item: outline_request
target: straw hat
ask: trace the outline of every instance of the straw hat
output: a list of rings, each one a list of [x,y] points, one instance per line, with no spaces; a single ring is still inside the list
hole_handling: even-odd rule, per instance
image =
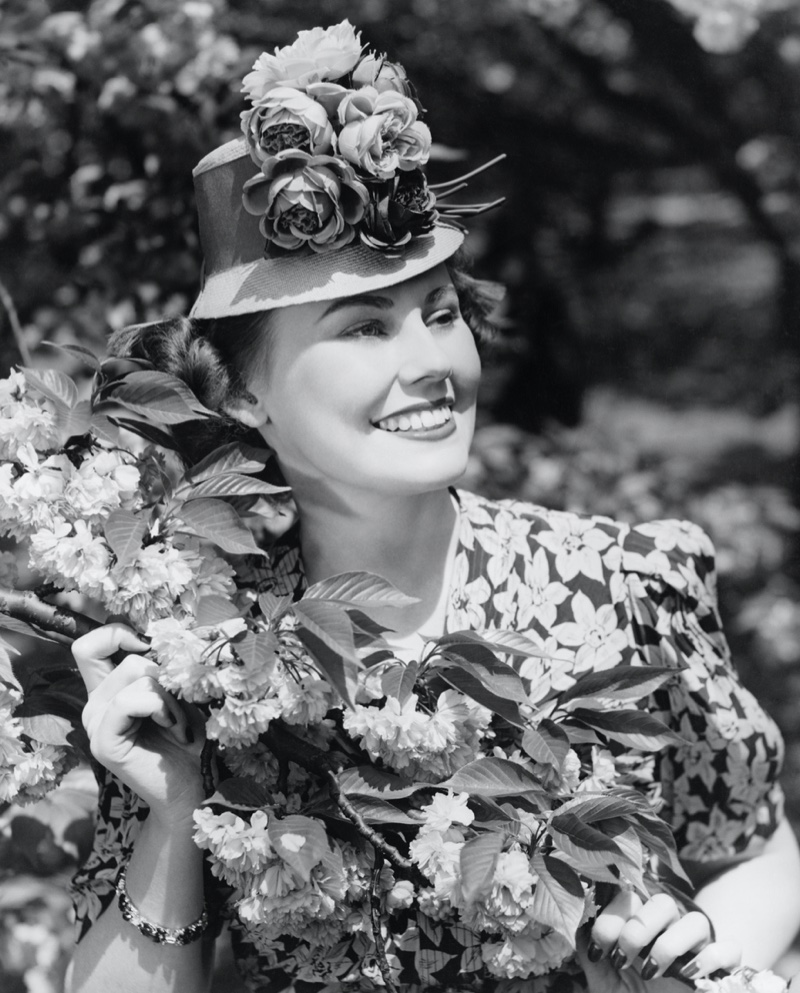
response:
[[[206,156],[194,170],[205,282],[190,314],[200,319],[233,316],[294,304],[330,300],[393,285],[431,269],[453,255],[464,240],[463,216],[478,214],[500,203],[451,205],[444,200],[466,185],[464,177],[429,187],[422,168],[429,158],[432,138],[418,100],[402,66],[388,61],[385,56],[365,49],[356,30],[346,20],[337,25],[300,32],[293,44],[260,56],[242,84],[252,106],[241,114],[243,138],[227,143]]]

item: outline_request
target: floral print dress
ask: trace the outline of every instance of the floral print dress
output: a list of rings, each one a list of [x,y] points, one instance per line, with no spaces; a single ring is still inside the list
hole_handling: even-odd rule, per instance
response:
[[[630,770],[673,831],[682,859],[705,862],[756,855],[782,818],[782,792],[777,780],[784,752],[777,728],[735,676],[717,612],[713,545],[701,529],[683,521],[663,521],[633,526],[602,518],[548,510],[512,500],[493,501],[462,491],[452,491],[459,510],[459,531],[446,620],[446,631],[508,629],[523,633],[556,658],[525,660],[520,674],[531,681],[534,703],[551,689],[567,688],[580,673],[621,665],[682,666],[679,677],[639,704],[669,725],[685,742],[654,755],[629,752]],[[367,960],[366,939],[349,941],[317,963],[308,949],[286,947],[269,956],[257,952],[242,921],[230,922],[238,964],[252,990],[280,989],[293,977],[296,990],[371,990],[380,985],[379,972]],[[404,917],[389,953],[407,990],[489,988],[480,976],[479,937],[463,927],[445,927],[418,912]],[[107,773],[102,777],[95,847],[73,884],[79,940],[113,898],[116,877],[147,813],[144,803]],[[276,548],[271,564],[274,593],[302,593],[305,583],[296,540]],[[581,989],[580,976],[548,974],[534,981],[494,980],[489,984],[500,992]]]

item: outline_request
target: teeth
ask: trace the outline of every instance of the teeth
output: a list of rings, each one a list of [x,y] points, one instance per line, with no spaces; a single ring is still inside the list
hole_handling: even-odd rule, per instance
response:
[[[441,406],[430,409],[388,417],[376,423],[380,429],[391,432],[429,429],[449,422],[452,418],[452,413],[449,406]]]

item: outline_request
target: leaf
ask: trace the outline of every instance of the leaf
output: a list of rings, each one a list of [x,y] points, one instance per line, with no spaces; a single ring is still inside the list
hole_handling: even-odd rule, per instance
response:
[[[230,473],[242,473],[249,474],[261,472],[272,457],[272,452],[267,449],[259,449],[237,442],[218,447],[187,471],[186,477],[193,483],[198,483],[203,480]]]
[[[297,630],[297,634],[303,644],[313,657],[320,670],[349,707],[353,708],[358,682],[358,664],[331,646],[327,638],[321,637],[318,633],[321,629],[310,630],[308,622],[304,622]]]
[[[622,877],[642,895],[646,893],[643,871],[645,860],[642,843],[635,828],[622,819],[610,819],[602,822],[601,830],[612,838],[624,857],[617,863],[617,867]]]
[[[475,701],[491,710],[513,725],[519,727],[526,727],[526,722],[520,713],[516,703],[499,696],[487,689],[484,683],[465,666],[439,670],[439,674],[449,685],[463,693]]]
[[[497,862],[505,841],[504,834],[496,832],[487,832],[467,841],[463,846],[460,853],[461,887],[464,899],[468,902],[475,902],[490,890]]]
[[[124,566],[133,561],[142,546],[142,540],[147,533],[148,529],[146,521],[127,510],[116,510],[109,515],[103,526],[104,535],[109,545],[116,556],[118,565]]]
[[[179,486],[175,491],[175,496],[185,500],[194,499],[202,497],[230,497],[254,495],[271,496],[275,494],[288,492],[288,487],[274,485],[270,483],[244,475],[232,473],[202,480],[194,486]]]
[[[251,811],[271,806],[272,802],[272,797],[270,792],[249,778],[231,777],[218,783],[215,793],[204,801],[202,806],[224,806],[233,810]]]
[[[236,640],[234,646],[236,654],[250,669],[259,669],[263,677],[267,677],[275,667],[277,661],[274,638],[271,634],[261,631],[255,632],[247,631],[241,639]]]
[[[56,638],[49,636],[26,622],[3,613],[0,613],[0,629],[5,629],[12,632],[54,643],[59,643]]]
[[[59,746],[70,746],[69,736],[75,727],[67,718],[48,713],[31,716],[24,716],[20,718],[23,733],[42,743]]]
[[[602,712],[579,708],[571,712],[572,717],[592,727],[600,730],[605,736],[628,746],[648,751],[654,751],[668,745],[684,743],[684,739],[672,730],[658,718],[639,710],[618,710]]]
[[[398,776],[370,766],[360,766],[346,769],[336,775],[336,779],[342,793],[351,799],[355,796],[366,796],[399,799],[407,797],[421,790],[432,790],[432,785],[428,783],[409,784]]]
[[[304,597],[292,605],[291,609],[301,626],[310,631],[318,638],[327,644],[329,648],[355,663],[358,659],[354,643],[352,625],[346,611],[336,602],[308,600]]]
[[[455,662],[457,668],[469,673],[481,682],[494,695],[517,703],[528,704],[529,698],[522,680],[514,668],[498,658],[490,648],[470,642],[454,642],[442,645],[444,639],[440,639],[436,651],[441,653],[443,663],[434,662],[432,668]]]
[[[121,382],[110,390],[106,398],[135,412],[162,424],[175,424],[207,416],[215,416],[213,412],[204,407],[187,386],[178,378],[168,374],[154,370],[130,372]]]
[[[116,425],[135,434],[156,445],[169,451],[176,451],[178,447],[175,440],[171,435],[148,423],[118,416],[106,417],[109,424]],[[95,413],[95,419],[99,416],[103,416]]]
[[[629,699],[639,699],[649,694],[678,673],[679,669],[649,666],[620,666],[597,672],[588,672],[578,678],[574,684],[558,696],[558,704],[563,707],[567,702],[586,697],[594,701],[598,698]]]
[[[322,859],[328,848],[328,841],[326,831],[320,822],[301,815],[291,815],[280,820],[270,817],[268,828],[269,839],[276,851],[285,862],[300,875],[304,881],[308,882],[312,870]]]
[[[406,703],[414,689],[419,667],[417,662],[413,660],[407,664],[399,661],[395,664],[386,667],[381,680],[381,687],[385,696],[397,699],[401,705]]]
[[[516,632],[502,629],[498,630],[489,630],[482,633],[483,640],[499,649],[504,653],[524,658],[535,657],[549,660],[559,658],[543,651],[543,649],[532,640]]]
[[[195,614],[195,626],[201,627],[217,625],[240,616],[241,612],[231,600],[221,595],[212,594],[202,597],[197,603]]]
[[[365,822],[376,824],[398,824],[418,827],[424,820],[424,814],[418,810],[403,811],[386,800],[374,796],[354,795],[348,797],[348,801],[358,815],[362,817]]]
[[[98,358],[88,349],[83,346],[74,344],[64,344],[42,340],[41,344],[45,346],[64,351],[75,356],[95,372],[100,372],[101,368],[101,364]]]
[[[291,594],[278,596],[268,591],[258,596],[258,604],[266,622],[273,622],[285,612],[293,604],[293,598]]]
[[[22,688],[14,673],[11,659],[9,653],[5,647],[0,647],[0,680],[1,680],[19,689]]]
[[[551,766],[560,772],[570,747],[569,737],[559,725],[548,719],[543,719],[536,728],[526,728],[521,741],[521,745],[524,751],[536,762]]]
[[[78,399],[78,390],[72,379],[65,374],[53,369],[35,370],[24,366],[21,370],[28,385],[39,392],[53,403],[60,410],[68,410],[74,406]]]
[[[529,773],[513,761],[497,758],[480,758],[465,765],[446,781],[437,785],[458,792],[463,792],[490,797],[520,795],[544,795],[544,791],[540,783]]]
[[[208,540],[227,552],[234,554],[254,554],[265,556],[265,552],[257,546],[252,533],[233,508],[223,501],[215,499],[199,499],[185,502],[176,510],[175,515],[192,532]]]
[[[576,815],[584,822],[589,824],[633,815],[637,813],[637,806],[628,798],[611,794],[596,794],[586,793],[573,798],[558,809],[558,814],[570,813]]]
[[[92,417],[90,404],[88,400],[81,400],[63,414],[59,414],[57,418],[57,424],[60,440],[63,446],[70,438],[82,436],[90,430]]]
[[[365,572],[346,572],[314,584],[306,590],[303,599],[320,599],[364,607],[368,605],[403,607],[419,602],[418,598],[409,596],[399,590],[386,580],[379,576]]]
[[[596,863],[603,865],[615,864],[623,857],[620,849],[600,830],[582,821],[577,815],[568,812],[562,814],[560,811],[552,817],[548,826],[548,832],[557,848],[579,861],[584,859],[589,867]]]
[[[95,411],[90,418],[89,430],[98,439],[112,445],[119,445],[119,426],[104,414]]]
[[[562,860],[554,856],[535,851],[531,859],[531,868],[539,876],[535,889],[532,916],[541,927],[550,927],[568,940],[574,949],[576,943],[576,934],[582,920],[585,907],[585,897],[579,875]]]

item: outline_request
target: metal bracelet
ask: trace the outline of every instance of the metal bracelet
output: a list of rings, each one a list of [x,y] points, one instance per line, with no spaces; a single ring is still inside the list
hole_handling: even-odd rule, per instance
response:
[[[209,916],[205,905],[199,918],[186,927],[170,928],[154,923],[143,916],[130,899],[126,884],[127,865],[123,865],[116,884],[116,889],[118,906],[123,919],[138,929],[141,934],[156,943],[180,946],[189,944],[200,938],[209,925]]]

